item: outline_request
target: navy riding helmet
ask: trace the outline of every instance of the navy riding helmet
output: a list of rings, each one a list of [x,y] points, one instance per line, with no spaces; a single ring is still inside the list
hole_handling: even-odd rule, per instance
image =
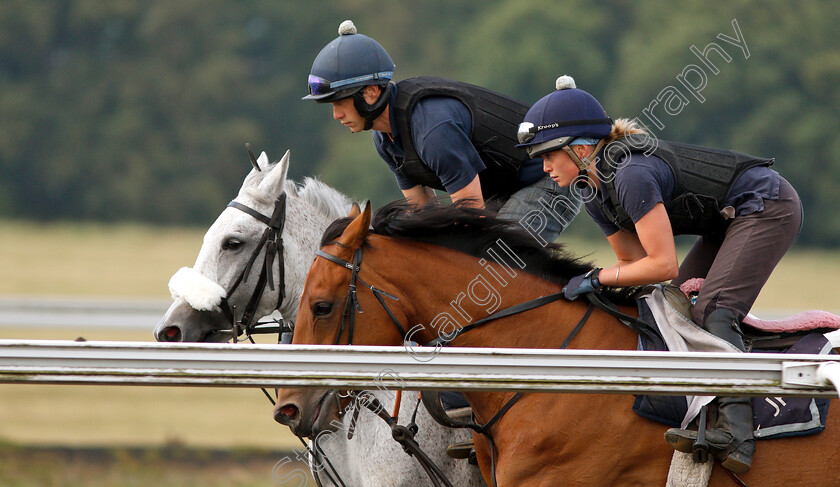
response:
[[[580,137],[595,139],[602,139],[608,136],[611,131],[613,122],[599,102],[591,94],[577,88],[572,78],[568,76],[561,76],[556,83],[557,90],[543,97],[530,108],[519,128],[517,137],[520,144],[516,146],[525,148],[531,158],[535,158],[546,153],[561,149]]]
[[[308,80],[309,94],[301,99],[325,103],[330,103],[354,96],[354,105],[359,113],[366,121],[365,129],[368,130],[374,119],[382,113],[387,105],[395,65],[385,49],[374,39],[358,33],[352,21],[346,19],[339,27],[339,36],[324,47],[315,58]],[[363,87],[369,85],[380,85],[384,91],[377,101],[372,104],[367,103],[361,93]]]

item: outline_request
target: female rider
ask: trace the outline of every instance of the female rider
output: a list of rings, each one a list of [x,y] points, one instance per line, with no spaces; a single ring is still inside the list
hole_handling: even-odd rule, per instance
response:
[[[647,285],[671,279],[676,286],[694,277],[706,278],[693,310],[694,320],[711,333],[745,351],[739,324],[749,311],[770,274],[797,237],[802,223],[802,207],[797,193],[787,181],[768,167],[774,160],[729,151],[656,140],[629,119],[610,120],[600,103],[590,94],[575,87],[574,80],[565,75],[557,80],[557,90],[540,99],[529,111],[519,128],[518,139],[532,157],[543,157],[543,169],[560,187],[579,187],[587,212],[602,229],[618,260],[614,266],[574,277],[564,289],[568,300],[605,286]],[[718,421],[707,433],[712,453],[729,469],[739,474],[749,470],[754,450],[752,408],[749,398],[718,397]],[[693,430],[669,429],[665,439],[678,450],[690,453],[697,434]],[[690,234],[700,235],[681,265],[678,261],[673,235]]]

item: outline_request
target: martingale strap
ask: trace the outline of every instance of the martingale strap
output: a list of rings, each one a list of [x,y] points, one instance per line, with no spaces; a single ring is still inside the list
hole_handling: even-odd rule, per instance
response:
[[[422,449],[415,439],[416,430],[397,423],[395,419],[390,416],[377,398],[368,395],[361,401],[357,395],[357,404],[360,403],[387,423],[391,430],[392,436],[403,448],[407,454],[416,458],[430,479],[434,487],[454,487],[440,468]]]

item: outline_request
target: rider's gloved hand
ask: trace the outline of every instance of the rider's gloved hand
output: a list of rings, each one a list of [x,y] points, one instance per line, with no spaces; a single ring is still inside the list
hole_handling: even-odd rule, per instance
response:
[[[572,278],[571,278],[566,286],[562,290],[566,299],[571,300],[577,299],[580,295],[595,291],[601,288],[602,286],[598,278],[598,274],[601,270],[600,268],[596,268],[586,273]]]

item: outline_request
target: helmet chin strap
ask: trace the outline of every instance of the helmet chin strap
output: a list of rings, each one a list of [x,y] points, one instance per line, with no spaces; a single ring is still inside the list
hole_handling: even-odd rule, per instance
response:
[[[370,130],[375,120],[383,113],[389,102],[393,83],[390,83],[382,89],[379,98],[372,104],[368,104],[364,97],[364,89],[358,91],[353,95],[354,105],[357,111],[365,120],[364,130]]]
[[[567,145],[562,148],[579,169],[579,175],[582,179],[578,181],[578,184],[589,185],[583,181],[588,177],[588,169],[590,165],[595,163],[597,155],[606,142],[606,139],[600,139],[599,141],[590,154],[583,161],[580,158],[570,145]]]

